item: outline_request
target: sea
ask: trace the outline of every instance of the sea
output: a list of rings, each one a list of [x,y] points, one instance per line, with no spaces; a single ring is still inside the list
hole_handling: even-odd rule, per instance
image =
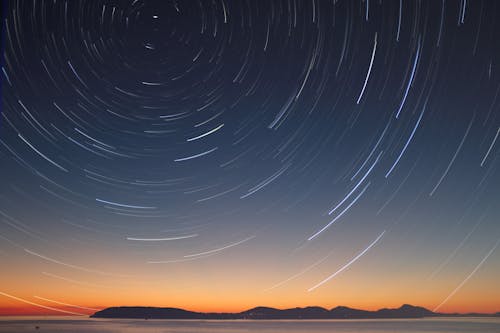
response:
[[[25,317],[0,317],[0,333],[46,332],[55,333],[176,333],[304,333],[329,333],[333,332],[346,333],[360,332],[365,333],[465,333],[500,333],[500,318],[440,318],[373,320],[220,320],[146,320],[124,319],[96,319],[84,317]]]

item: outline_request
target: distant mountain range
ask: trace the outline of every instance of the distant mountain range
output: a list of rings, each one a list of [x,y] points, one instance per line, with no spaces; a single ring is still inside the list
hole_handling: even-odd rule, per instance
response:
[[[383,308],[376,311],[370,311],[355,309],[343,306],[336,307],[330,310],[320,307],[314,306],[302,308],[294,308],[282,310],[268,307],[258,307],[238,313],[212,313],[194,312],[176,308],[140,307],[111,307],[97,312],[90,316],[94,318],[117,318],[140,319],[191,319],[206,320],[251,319],[270,320],[289,319],[379,319],[402,318],[416,318],[445,316],[449,317],[454,316],[500,316],[500,313],[492,314],[479,314],[475,313],[467,314],[448,314],[436,313],[422,307],[405,304],[400,307],[395,309]]]

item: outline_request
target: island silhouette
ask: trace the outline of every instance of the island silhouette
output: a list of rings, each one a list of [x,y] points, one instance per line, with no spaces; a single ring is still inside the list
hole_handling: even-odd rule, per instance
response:
[[[190,311],[178,308],[166,307],[155,307],[133,306],[110,307],[97,312],[90,316],[93,318],[112,318],[135,319],[186,319],[209,320],[235,320],[239,319],[262,320],[278,320],[319,319],[402,319],[444,316],[500,316],[500,313],[490,314],[468,313],[470,314],[447,314],[434,312],[422,307],[405,304],[398,308],[384,308],[374,311],[363,310],[342,306],[338,306],[329,310],[320,306],[299,307],[287,309],[279,309],[261,306],[237,313],[197,312]]]

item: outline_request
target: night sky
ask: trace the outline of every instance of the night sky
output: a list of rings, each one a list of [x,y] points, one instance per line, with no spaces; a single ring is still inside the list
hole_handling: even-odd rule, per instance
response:
[[[414,304],[438,311],[500,312],[500,1],[460,1],[234,0],[113,0],[4,0],[2,80],[2,110],[0,124],[0,313],[91,313],[96,309],[116,305],[172,306],[204,311],[239,311],[258,305],[279,307],[343,305],[368,309]]]

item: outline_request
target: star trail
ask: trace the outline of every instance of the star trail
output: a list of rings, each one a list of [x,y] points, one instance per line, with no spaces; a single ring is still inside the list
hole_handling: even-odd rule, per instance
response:
[[[280,307],[312,305],[375,308],[410,303],[447,311],[499,311],[500,237],[500,4],[495,1],[277,0],[267,1],[191,0],[12,0],[3,3],[2,38],[2,106],[0,124],[0,307],[5,313],[39,311],[81,314],[112,305],[150,305],[184,307],[194,310],[244,309],[256,304]]]

